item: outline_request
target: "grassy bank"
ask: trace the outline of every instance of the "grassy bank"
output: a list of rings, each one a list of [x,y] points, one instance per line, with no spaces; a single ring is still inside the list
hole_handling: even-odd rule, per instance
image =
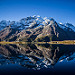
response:
[[[69,40],[67,41],[57,41],[45,42],[36,42],[34,43],[43,44],[74,44],[75,46],[75,40]]]
[[[10,42],[6,42],[2,41],[1,43],[0,41],[0,44],[27,44],[31,42],[14,42],[16,41]]]
[[[75,40],[67,40],[63,41],[57,41],[45,42],[14,42],[16,41],[10,42],[6,42],[4,41],[0,42],[0,44],[75,44]]]

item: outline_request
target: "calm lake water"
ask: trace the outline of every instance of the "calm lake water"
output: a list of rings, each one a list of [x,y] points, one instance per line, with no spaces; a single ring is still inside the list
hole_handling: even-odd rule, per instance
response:
[[[51,45],[47,44],[43,45],[32,44],[24,45],[26,44],[21,45],[23,44],[14,44],[10,45],[0,45],[0,75],[32,75],[30,74],[35,75],[33,74],[38,75],[75,75],[75,45]]]

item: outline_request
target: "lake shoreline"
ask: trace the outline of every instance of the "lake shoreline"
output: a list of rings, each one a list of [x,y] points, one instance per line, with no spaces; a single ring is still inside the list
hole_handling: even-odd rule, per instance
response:
[[[75,40],[66,40],[62,41],[57,41],[45,42],[21,42],[23,41],[19,42],[15,41],[10,42],[6,41],[1,41],[0,44],[71,44],[75,45]]]

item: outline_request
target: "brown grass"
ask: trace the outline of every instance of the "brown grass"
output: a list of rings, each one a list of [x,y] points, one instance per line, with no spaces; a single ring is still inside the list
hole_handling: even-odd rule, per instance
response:
[[[6,42],[4,41],[0,42],[0,44],[47,44],[45,43],[50,44],[75,44],[75,40],[65,40],[63,41],[57,41],[45,42],[14,42],[16,41],[10,42]]]

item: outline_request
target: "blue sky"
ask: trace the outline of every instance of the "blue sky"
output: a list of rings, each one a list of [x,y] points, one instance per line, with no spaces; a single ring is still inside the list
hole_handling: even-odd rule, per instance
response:
[[[16,21],[20,20],[20,19],[28,16],[39,15],[42,17],[46,17],[44,16],[48,17],[52,17],[58,22],[62,22],[63,23],[67,22],[71,23],[75,25],[75,0],[0,0],[0,21],[3,20],[12,20],[10,21],[15,20]]]

